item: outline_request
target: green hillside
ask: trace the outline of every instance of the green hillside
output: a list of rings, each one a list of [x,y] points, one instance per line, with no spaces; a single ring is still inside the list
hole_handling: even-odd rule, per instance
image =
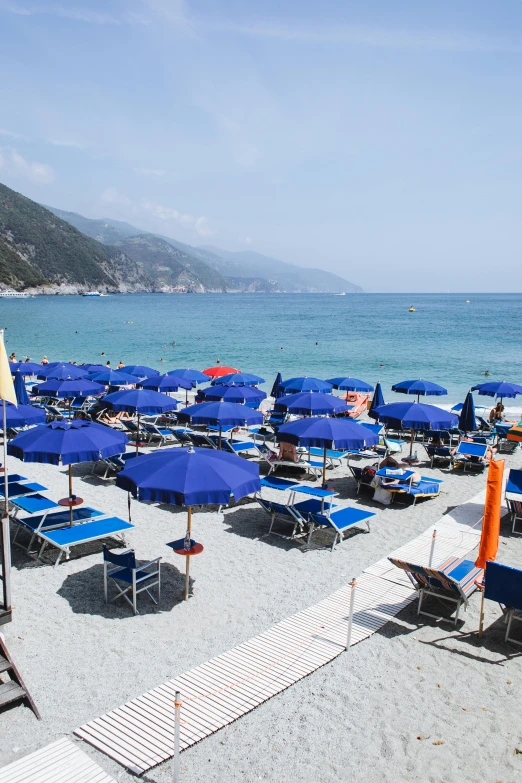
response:
[[[0,283],[19,288],[45,284],[78,286],[82,289],[99,288],[106,290],[128,290],[129,286],[143,290],[150,290],[153,284],[141,267],[118,250],[112,249],[82,234],[67,222],[57,217],[47,209],[0,183]]]

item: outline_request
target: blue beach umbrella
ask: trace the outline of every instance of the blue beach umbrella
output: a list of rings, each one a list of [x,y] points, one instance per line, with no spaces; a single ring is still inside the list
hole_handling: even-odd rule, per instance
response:
[[[82,378],[76,380],[70,379],[63,380],[59,379],[51,379],[34,387],[32,392],[40,396],[48,396],[71,400],[76,397],[96,396],[104,393],[105,389],[102,385],[86,379]]]
[[[192,385],[191,381],[171,374],[165,374],[163,375],[156,375],[145,379],[137,383],[138,387],[160,391],[164,393],[171,392],[176,392],[180,388],[187,390],[191,389]]]
[[[84,368],[68,363],[57,363],[59,364],[45,366],[44,369],[40,370],[37,375],[38,379],[48,380],[52,379],[65,380],[77,380],[85,377],[89,374]]]
[[[136,441],[136,453],[138,454],[139,445],[140,415],[150,415],[159,414],[175,410],[177,406],[177,401],[173,398],[169,397],[165,394],[146,389],[125,389],[106,395],[103,399],[103,403],[109,408],[116,411],[123,411],[136,414],[138,418]]]
[[[106,365],[98,364],[88,364],[84,365],[80,365],[81,368],[86,370],[90,374],[96,373],[103,372],[109,369]]]
[[[103,371],[89,373],[87,379],[110,386],[123,386],[137,383],[137,378],[131,374],[105,367]]]
[[[180,378],[191,381],[193,389],[199,383],[208,383],[208,376],[204,374],[198,370],[187,368],[180,368],[168,372],[167,375],[174,375]]]
[[[45,423],[46,419],[46,413],[45,409],[30,405],[22,404],[16,406],[6,401],[6,426],[9,428],[17,428]]]
[[[277,433],[278,440],[310,448],[317,447],[324,449],[323,480],[323,486],[326,480],[326,449],[350,449],[359,450],[372,445],[377,445],[379,441],[379,436],[353,420],[335,418],[311,417],[290,422],[281,426]]]
[[[427,396],[438,396],[447,395],[447,390],[438,384],[429,381],[418,379],[420,380],[409,380],[401,382],[392,386],[392,391],[407,394],[416,394],[418,403],[420,395]]]
[[[35,375],[43,369],[43,365],[37,363],[29,362],[9,362],[10,368],[12,373],[20,372],[23,375]]]
[[[413,446],[414,431],[433,429],[448,429],[458,425],[458,417],[454,414],[432,405],[407,402],[396,402],[381,406],[375,409],[378,421],[398,429],[411,429],[410,456],[412,452]]]
[[[377,419],[378,417],[375,411],[376,408],[384,405],[385,403],[380,382],[379,381],[376,385],[370,408],[368,411],[368,416],[373,419]]]
[[[222,400],[227,402],[243,404],[251,408],[258,408],[262,400],[267,396],[265,392],[256,388],[249,386],[229,386],[217,384],[201,391],[206,401]]]
[[[230,374],[216,378],[212,383],[212,385],[224,385],[228,386],[232,385],[241,386],[256,386],[265,382],[264,379],[257,375],[246,373],[230,373]]]
[[[318,392],[327,393],[332,391],[332,384],[328,382],[312,377],[308,377],[298,377],[283,381],[281,385],[286,395],[287,394],[293,394],[301,392]]]
[[[478,391],[479,395],[485,396],[496,397],[501,399],[505,397],[508,398],[513,398],[522,393],[522,386],[503,381],[490,381],[473,387],[472,387],[471,391]]]
[[[136,365],[129,365],[120,369],[124,372],[140,378],[147,378],[155,375],[159,375],[158,371],[152,368],[146,366]]]
[[[245,460],[236,455],[203,448],[170,448],[141,457],[118,474],[116,481],[117,486],[129,492],[141,501],[157,502],[187,507],[187,532],[185,538],[172,543],[173,548],[190,550],[196,543],[191,537],[192,505],[228,505],[232,498],[236,501],[260,490],[259,465]],[[186,556],[185,598],[189,597],[189,556]]]
[[[72,464],[83,462],[95,462],[125,452],[128,439],[122,432],[113,430],[100,424],[81,420],[56,420],[45,426],[37,427],[18,434],[7,446],[8,454],[26,462],[69,465],[69,498],[73,499],[72,486]],[[72,504],[70,510],[70,524],[72,524]]]
[[[465,433],[474,431],[476,429],[475,410],[474,402],[472,393],[468,392],[461,410],[460,412],[458,424],[459,429]]]
[[[221,447],[222,428],[225,426],[244,426],[258,424],[262,424],[264,419],[262,414],[244,405],[227,402],[211,402],[205,402],[189,406],[184,410],[179,412],[178,420],[195,424],[219,426],[219,447]]]
[[[29,398],[23,377],[20,371],[17,371],[14,375],[14,387],[17,403],[21,405],[29,405]]]
[[[344,400],[329,394],[319,394],[316,392],[305,392],[285,396],[278,399],[275,404],[275,410],[284,411],[290,413],[304,416],[325,415],[332,415],[347,411],[349,407]]]
[[[374,387],[371,385],[361,380],[350,377],[336,377],[327,381],[336,389],[357,392],[364,392],[369,393],[374,391]]]
[[[275,400],[282,396],[284,396],[285,392],[282,386],[282,376],[280,372],[278,372],[272,388],[270,396],[272,396]]]

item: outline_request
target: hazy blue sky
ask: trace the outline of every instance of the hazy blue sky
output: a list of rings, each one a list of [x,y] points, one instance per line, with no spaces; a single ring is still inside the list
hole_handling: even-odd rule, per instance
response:
[[[522,7],[519,0],[396,0],[286,0],[221,0],[61,0],[0,0],[0,181],[41,202],[95,217],[112,217],[195,244],[209,243],[233,250],[251,249],[307,266],[322,265],[371,291],[522,290],[521,236],[522,170]]]

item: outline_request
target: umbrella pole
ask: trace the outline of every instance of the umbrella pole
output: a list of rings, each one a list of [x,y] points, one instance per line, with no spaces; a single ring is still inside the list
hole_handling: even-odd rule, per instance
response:
[[[188,405],[188,391],[186,388],[185,392],[186,390],[186,397],[185,404],[187,408]]]
[[[220,425],[219,432],[219,434],[218,447],[220,451],[222,448],[222,426]]]
[[[186,555],[186,568],[185,581],[184,596],[184,600],[188,600],[189,590],[189,575],[190,555]],[[191,506],[188,506],[187,511],[187,532],[190,539],[191,535],[191,512],[192,514]]]
[[[129,522],[131,522],[131,494],[132,493],[128,492],[128,514]]]
[[[6,400],[2,400],[3,427],[4,475],[4,491],[5,503],[4,514],[1,521],[1,555],[3,604],[1,611],[4,622],[10,619],[11,615],[11,554],[10,533],[9,510],[9,492],[8,477],[7,452]],[[3,329],[0,332],[0,339],[3,339]]]
[[[326,453],[327,449],[325,444],[324,448],[323,457],[322,483],[323,490],[326,486]]]
[[[410,445],[410,450],[409,455],[411,458],[412,454],[413,448],[414,432],[414,428],[412,426],[411,430]]]
[[[69,498],[70,502],[69,509],[69,526],[72,526],[73,522],[73,512],[72,501],[73,497],[72,488],[72,464],[69,464],[68,468],[69,488]]]
[[[140,425],[140,413],[138,412],[137,426],[136,441],[136,456],[138,456],[139,452],[139,445]]]

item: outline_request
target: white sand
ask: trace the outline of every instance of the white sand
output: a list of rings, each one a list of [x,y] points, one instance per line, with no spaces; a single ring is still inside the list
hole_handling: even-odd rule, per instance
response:
[[[162,602],[156,610],[144,595],[139,602],[141,614],[135,618],[125,601],[104,605],[100,545],[54,569],[14,549],[13,589],[14,621],[2,630],[42,714],[40,723],[26,707],[15,707],[0,714],[0,763],[5,765],[151,688],[257,634],[286,617],[322,599],[372,563],[422,532],[449,508],[469,499],[485,485],[485,477],[432,471],[446,480],[440,497],[411,506],[375,507],[364,493],[356,499],[354,482],[343,469],[328,474],[343,499],[378,510],[370,535],[357,535],[329,553],[329,533],[317,535],[315,548],[303,552],[301,543],[265,536],[270,520],[256,504],[245,503],[222,513],[194,513],[193,535],[205,545],[205,553],[192,560],[194,596],[183,604],[183,564],[164,544],[185,534],[185,511],[133,504],[134,529],[128,537],[139,558],[164,557]],[[322,669],[182,755],[182,779],[188,783],[236,781],[427,781],[453,783],[478,780],[509,783],[522,779],[522,755],[514,755],[515,748],[522,748],[522,716],[518,651],[503,642],[504,625],[497,606],[487,604],[484,644],[477,639],[479,596],[475,595],[462,628],[417,617],[414,604],[376,634]],[[75,492],[96,508],[127,519],[127,495],[111,484],[88,477],[88,466],[75,467]],[[49,486],[53,498],[67,495],[66,471],[47,465],[24,465],[13,458],[9,467]],[[522,539],[511,535],[508,520],[503,520],[499,561],[521,566]],[[83,743],[82,748],[119,781],[135,779],[110,759]],[[151,770],[143,779],[153,781],[172,780],[171,762]],[[518,466],[521,458],[515,454],[505,466]]]

